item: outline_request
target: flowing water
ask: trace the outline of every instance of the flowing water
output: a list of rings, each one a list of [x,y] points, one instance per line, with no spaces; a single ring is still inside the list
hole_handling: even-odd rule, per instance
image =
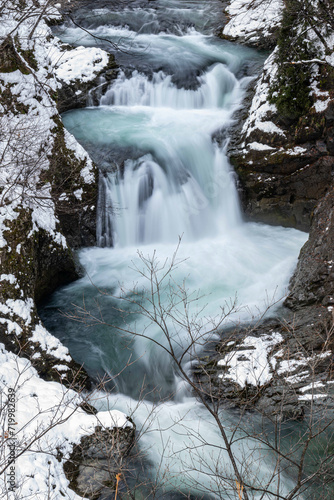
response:
[[[101,167],[97,229],[98,247],[81,250],[78,257],[87,274],[82,279],[56,292],[41,312],[47,327],[68,346],[72,355],[94,377],[110,374],[114,389],[96,403],[101,410],[111,406],[132,414],[138,428],[149,427],[138,443],[146,455],[145,475],[158,485],[158,498],[177,498],[180,493],[196,498],[236,498],[234,475],[229,483],[221,479],[231,472],[229,461],[216,425],[206,411],[190,394],[163,347],[167,345],[162,329],[150,323],[135,302],[150,313],[153,309],[146,296],[151,290],[150,276],[152,259],[160,263],[159,280],[163,276],[182,236],[174,266],[159,287],[166,323],[176,355],[180,357],[189,342],[188,319],[196,323],[197,332],[205,337],[212,325],[210,318],[215,318],[234,301],[239,306],[229,314],[225,322],[246,321],[283,296],[306,235],[296,230],[244,222],[240,208],[235,177],[225,153],[230,125],[264,57],[254,51],[216,38],[213,31],[224,21],[220,1],[154,0],[103,4],[97,1],[93,7],[80,7],[75,18],[98,39],[72,25],[57,28],[59,37],[73,44],[98,45],[112,51],[110,41],[118,44],[117,60],[123,69],[97,106],[68,112],[63,115],[64,124],[86,148]],[[241,469],[256,484],[265,482],[273,469],[270,455],[254,441],[242,439],[233,448]],[[84,308],[79,315],[88,317],[88,329],[56,312],[74,310],[73,303]],[[228,432],[236,416],[225,411],[222,418]],[[281,492],[289,491],[290,479],[286,477],[281,483]],[[184,367],[188,370],[191,356],[184,356]],[[132,337],[133,331],[146,336]],[[189,301],[183,310],[185,295]]]

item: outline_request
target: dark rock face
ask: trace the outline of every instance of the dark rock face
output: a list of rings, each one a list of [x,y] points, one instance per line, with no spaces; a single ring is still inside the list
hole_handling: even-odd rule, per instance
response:
[[[60,222],[61,230],[65,237],[71,249],[76,249],[85,246],[92,246],[96,244],[96,211],[98,191],[98,177],[97,168],[93,165],[91,182],[87,183],[82,176],[83,169],[87,167],[87,159],[81,159],[76,158],[72,150],[68,149],[65,139],[64,128],[59,118],[55,118],[56,126],[54,130],[55,137],[53,151],[50,160],[50,166],[49,170],[46,174],[46,178],[51,183],[53,200],[56,208],[56,214]],[[81,193],[77,198],[74,193]]]
[[[290,287],[290,293],[285,302],[286,306],[294,310],[299,310],[304,307],[314,304],[318,304],[327,307],[334,306],[334,190],[332,186],[326,195],[320,202],[314,213],[309,239],[303,247],[300,254],[297,268],[291,280]]]
[[[52,292],[58,286],[70,282],[78,277],[72,253],[69,248],[65,248],[60,244],[56,243],[50,234],[43,230],[32,232],[33,226],[30,211],[22,209],[16,219],[12,221],[5,234],[8,245],[0,250],[1,272],[16,277],[16,282],[2,281],[0,291],[0,301],[5,304],[9,301],[22,301],[31,300],[30,304],[25,302],[30,310],[30,317],[25,321],[18,315],[11,311],[2,314],[3,323],[0,324],[0,342],[4,343],[7,350],[25,358],[29,358],[43,380],[54,380],[59,381],[69,387],[90,388],[90,381],[88,375],[77,363],[70,359],[66,360],[61,360],[50,351],[46,351],[40,343],[31,340],[32,334],[35,329],[40,323],[35,303],[45,295]],[[14,320],[17,327],[8,332],[7,322],[10,326]],[[66,371],[59,370],[59,365],[63,365]],[[20,334],[16,329],[20,328]]]
[[[56,252],[50,253],[50,236],[44,231],[39,231],[33,241],[34,267],[35,284],[34,289],[35,302],[38,303],[45,297],[54,291],[58,287],[71,282],[79,277],[75,265],[71,251],[63,249]]]
[[[83,437],[78,445],[75,446],[69,459],[64,465],[64,469],[66,476],[70,482],[70,487],[78,494],[93,500],[99,498],[101,495],[106,498],[115,490],[116,480],[116,475],[122,472],[125,467],[125,459],[132,447],[134,443],[135,428],[133,427],[106,429],[99,427],[95,427],[95,433],[91,435]]]
[[[334,156],[332,155],[334,138],[333,133],[333,121],[331,107],[322,113],[314,113],[305,119],[306,123],[301,123],[296,127],[286,131],[286,137],[281,137],[277,135],[267,136],[259,130],[254,131],[247,139],[248,144],[254,141],[272,148],[265,150],[256,150],[247,148],[247,152],[235,146],[230,150],[231,160],[239,177],[239,185],[241,189],[243,205],[246,216],[252,220],[309,231],[312,213],[319,201],[326,193],[333,180],[334,170]]]
[[[310,109],[307,115],[301,117],[297,120],[288,122],[268,103],[269,95],[268,90],[272,84],[272,74],[275,69],[275,60],[273,55],[266,61],[263,73],[260,78],[250,113],[246,132],[242,124],[233,131],[229,149],[231,161],[239,177],[239,183],[245,215],[251,220],[309,231],[312,214],[318,203],[327,192],[333,181],[334,169],[334,97],[333,93],[334,83],[333,70],[327,65],[319,69],[318,81],[319,91],[323,94],[313,96],[314,102],[318,99],[317,104]],[[322,99],[326,99],[326,105],[322,106]]]
[[[249,219],[270,224],[296,228],[305,231],[309,230],[312,213],[318,202],[326,193],[333,180],[334,166],[334,157],[320,152],[317,145],[302,145],[305,151],[302,155],[294,157],[283,152],[273,153],[269,156],[256,151],[250,151],[242,161],[238,158],[231,158],[238,174],[245,214]]]
[[[40,229],[34,232],[30,211],[22,208],[17,219],[13,220],[5,233],[8,246],[3,248],[0,253],[0,259],[2,272],[15,276],[20,282],[20,288],[10,283],[5,286],[3,282],[0,292],[0,299],[5,302],[8,298],[16,300],[22,298],[21,289],[25,296],[32,297],[38,300],[61,284],[67,283],[77,277],[73,256],[69,248],[65,248],[60,244],[55,242],[51,236],[44,230]]]

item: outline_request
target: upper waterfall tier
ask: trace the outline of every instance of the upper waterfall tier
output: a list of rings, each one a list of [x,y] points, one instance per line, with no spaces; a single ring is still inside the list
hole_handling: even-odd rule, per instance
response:
[[[84,143],[88,142],[96,147],[109,148],[134,148],[138,154],[117,165],[117,172],[106,172],[101,176],[98,227],[98,241],[101,246],[119,245],[124,246],[142,243],[175,241],[182,233],[187,241],[216,234],[240,223],[241,219],[234,179],[223,149],[211,140],[213,132],[231,125],[233,113],[240,104],[248,78],[237,79],[233,72],[224,64],[217,63],[198,79],[199,87],[195,90],[179,88],[171,81],[171,76],[161,72],[154,74],[152,79],[136,71],[128,78],[122,73],[102,98],[100,107],[70,112],[64,115],[64,124]]]

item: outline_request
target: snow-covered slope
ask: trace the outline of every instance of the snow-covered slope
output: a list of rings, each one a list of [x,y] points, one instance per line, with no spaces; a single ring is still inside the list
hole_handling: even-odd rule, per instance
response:
[[[0,376],[1,404],[0,469],[3,479],[0,483],[0,498],[36,499],[80,498],[68,488],[69,483],[63,471],[63,462],[68,458],[74,443],[78,443],[82,436],[94,432],[95,427],[132,426],[123,414],[113,411],[89,415],[80,406],[84,397],[67,386],[80,385],[84,380],[66,348],[45,329],[37,315],[35,297],[48,280],[56,284],[60,273],[70,279],[75,273],[73,260],[56,213],[55,203],[61,200],[70,207],[71,200],[79,200],[82,218],[94,207],[86,202],[85,193],[91,190],[96,177],[95,169],[86,152],[62,126],[56,106],[57,94],[61,78],[67,82],[77,80],[86,82],[94,77],[109,62],[109,56],[103,50],[78,48],[65,51],[54,37],[44,19],[60,17],[57,11],[49,2],[36,2],[29,0],[18,6],[17,2],[8,0],[0,9],[0,266]],[[64,180],[70,171],[72,178]],[[40,378],[38,371],[49,381]]]

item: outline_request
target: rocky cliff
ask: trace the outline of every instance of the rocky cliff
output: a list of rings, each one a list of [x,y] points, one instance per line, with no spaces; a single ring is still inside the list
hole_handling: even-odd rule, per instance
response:
[[[333,33],[331,2],[301,4],[296,0],[267,2],[267,10],[262,1],[235,0],[226,8],[230,21],[222,32],[221,37],[262,48],[274,49],[265,62],[262,74],[246,99],[242,122],[234,128],[229,153],[237,174],[245,215],[250,220],[293,227],[310,232],[309,239],[300,252],[297,268],[291,280],[289,294],[278,317],[226,332],[213,357],[205,367],[197,370],[198,380],[204,384],[212,384],[222,399],[243,406],[256,406],[269,415],[281,418],[302,418],[314,404],[327,409],[334,407],[332,392],[333,364],[333,300],[334,295],[333,266],[333,168],[334,164],[333,135],[334,126]]]

